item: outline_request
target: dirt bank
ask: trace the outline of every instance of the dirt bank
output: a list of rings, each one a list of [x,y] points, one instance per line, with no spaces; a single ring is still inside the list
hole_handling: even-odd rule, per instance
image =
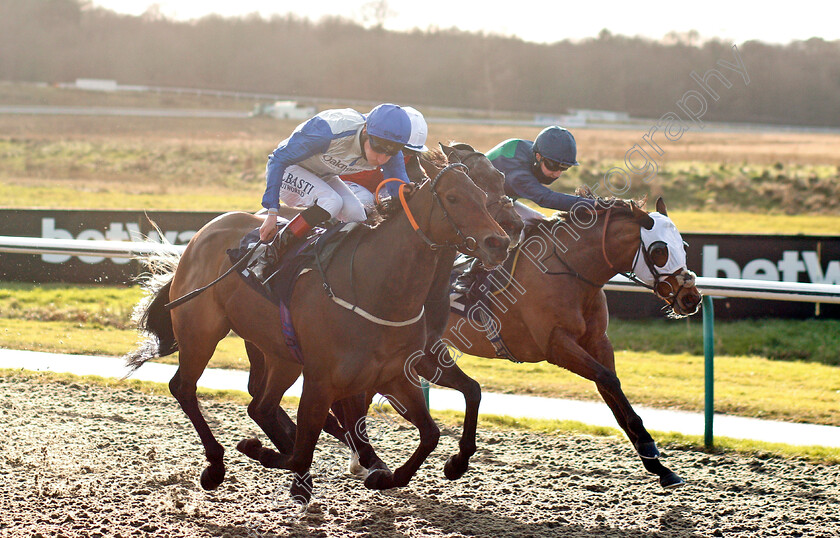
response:
[[[0,378],[0,536],[405,536],[509,536],[750,537],[757,536],[840,537],[840,466],[826,466],[781,460],[726,456],[665,449],[663,461],[687,480],[685,488],[666,493],[644,470],[625,441],[589,437],[491,431],[480,432],[479,450],[466,477],[451,483],[443,477],[443,462],[456,449],[456,431],[444,430],[440,445],[407,488],[385,492],[370,491],[345,472],[347,451],[332,439],[322,435],[315,457],[315,499],[306,513],[300,513],[288,498],[289,472],[264,469],[234,450],[236,442],[257,432],[241,405],[208,401],[204,408],[221,443],[226,447],[227,479],[216,492],[203,492],[197,482],[205,461],[198,437],[174,399],[127,389],[116,389],[73,383],[38,383],[22,378]],[[418,441],[414,429],[403,425],[380,424],[379,452],[393,469],[405,460]]]

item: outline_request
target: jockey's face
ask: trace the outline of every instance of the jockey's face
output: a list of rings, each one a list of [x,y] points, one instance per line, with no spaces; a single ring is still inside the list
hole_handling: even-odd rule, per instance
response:
[[[568,169],[568,166],[553,162],[548,160],[538,153],[536,153],[536,158],[540,164],[541,172],[547,177],[553,179],[557,179],[564,171]]]
[[[365,159],[371,164],[377,166],[381,166],[387,163],[395,152],[393,152],[393,148],[389,147],[389,142],[385,141],[384,147],[381,145],[372,144],[371,136],[370,136],[365,132],[363,148]],[[397,147],[397,152],[400,150]]]

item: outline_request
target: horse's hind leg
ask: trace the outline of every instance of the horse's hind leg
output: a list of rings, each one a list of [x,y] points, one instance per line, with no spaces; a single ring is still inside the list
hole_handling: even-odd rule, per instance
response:
[[[202,442],[209,465],[201,474],[201,485],[206,490],[216,489],[224,479],[225,469],[223,460],[224,449],[214,436],[200,410],[196,393],[197,381],[205,369],[219,340],[225,336],[227,329],[218,327],[213,331],[204,326],[205,332],[178,331],[179,353],[179,367],[169,384],[170,390],[195,428]],[[192,326],[198,327],[203,324],[197,320]]]
[[[266,434],[281,454],[290,454],[292,450],[296,433],[296,425],[279,403],[273,415],[259,404],[266,392],[266,365],[265,356],[261,350],[253,343],[246,341],[245,345],[250,363],[248,390],[253,399],[252,404],[248,409],[249,415]],[[236,446],[239,450],[250,457],[259,460],[264,450],[259,440],[251,438],[242,441]],[[324,430],[346,444],[347,442],[345,430],[334,416],[328,415]],[[295,375],[291,379],[292,384],[299,374],[300,368],[294,363],[282,363],[289,366],[284,375],[285,381],[279,381],[281,385],[289,380],[288,375]],[[289,386],[284,386],[280,395],[282,400],[282,395]],[[293,373],[296,368],[298,373]]]
[[[334,402],[331,409],[343,426],[343,442],[348,445],[352,453],[349,473],[365,479],[369,471],[380,469],[388,470],[387,466],[378,456],[372,446],[368,437],[366,416],[370,401],[366,394],[362,393]]]
[[[281,467],[283,462],[287,460],[294,446],[295,425],[279,404],[286,390],[293,384],[300,374],[301,369],[296,363],[284,360],[279,357],[268,357],[267,361],[261,350],[250,344],[247,348],[252,360],[258,356],[260,360],[252,362],[251,377],[249,381],[249,391],[254,398],[248,406],[248,414],[263,431],[277,448],[279,452],[263,447],[261,442],[255,438],[242,440],[236,448],[248,457],[260,461],[264,466],[274,468]],[[257,376],[261,377],[259,381],[253,380]],[[254,368],[255,363],[263,367]]]
[[[459,442],[459,452],[448,459],[444,467],[445,476],[451,480],[459,479],[468,469],[470,457],[476,452],[476,435],[478,419],[478,412],[481,399],[481,389],[479,384],[460,369],[452,358],[447,347],[441,340],[425,350],[423,358],[415,364],[415,368],[420,375],[427,379],[433,380],[435,384],[455,389],[463,394],[466,403],[462,436]]]
[[[256,413],[255,405],[249,405],[248,411],[249,415],[268,436],[281,452],[291,452],[295,433],[295,424],[279,405],[273,418],[262,413]],[[252,403],[261,400],[266,390],[266,365],[265,356],[261,350],[253,343],[246,341],[245,346],[250,365],[248,388],[249,393],[252,397]]]
[[[365,481],[365,486],[371,489],[386,489],[406,486],[418,469],[437,445],[440,437],[440,430],[432,419],[426,407],[422,391],[403,375],[398,379],[379,389],[381,393],[385,394],[395,409],[405,418],[418,428],[420,436],[420,444],[407,461],[392,473],[385,470],[372,471]]]

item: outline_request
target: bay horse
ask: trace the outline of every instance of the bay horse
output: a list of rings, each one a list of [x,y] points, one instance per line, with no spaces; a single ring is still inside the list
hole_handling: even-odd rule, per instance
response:
[[[696,313],[702,298],[695,285],[695,275],[685,267],[684,243],[672,221],[668,217],[664,201],[660,197],[656,203],[657,212],[649,214],[632,201],[599,199],[593,220],[577,227],[573,218],[559,216],[527,223],[523,241],[510,256],[518,256],[509,289],[478,301],[466,318],[456,313],[450,313],[446,336],[447,343],[463,352],[485,358],[503,358],[525,363],[549,362],[592,381],[638,453],[647,471],[658,476],[661,487],[672,488],[684,484],[683,479],[661,464],[655,442],[625,396],[615,370],[614,352],[607,333],[609,315],[603,286],[619,272],[641,277],[641,282],[667,303],[671,317],[682,317]],[[489,339],[490,334],[499,338],[494,346]]]
[[[356,244],[341,243],[323,278],[315,270],[299,276],[288,308],[306,359],[302,368],[304,379],[294,445],[288,448],[278,411],[280,399],[301,372],[280,330],[280,310],[263,299],[241,279],[225,278],[204,294],[168,312],[161,306],[208,283],[228,269],[231,263],[219,253],[236,246],[245,231],[259,226],[263,218],[245,213],[230,213],[217,218],[201,229],[189,243],[170,281],[159,289],[141,324],[159,339],[156,348],[142,347],[126,357],[129,365],[135,369],[154,356],[179,350],[179,367],[169,387],[198,432],[209,464],[201,475],[202,488],[214,489],[224,480],[223,448],[213,435],[197,404],[196,383],[221,339],[232,329],[263,357],[259,375],[250,375],[249,390],[255,397],[247,410],[276,445],[292,450],[289,456],[243,441],[238,448],[268,466],[293,470],[292,496],[307,502],[311,495],[311,478],[308,474],[314,447],[334,401],[361,393],[378,392],[398,398],[400,413],[420,430],[420,444],[408,461],[394,472],[384,470],[367,476],[366,487],[381,489],[405,485],[436,445],[440,433],[425,407],[422,393],[404,374],[405,357],[425,344],[426,334],[422,310],[440,258],[438,247],[453,247],[476,256],[489,266],[499,265],[507,256],[508,238],[486,210],[487,197],[463,171],[450,165],[412,192],[404,187],[401,199],[404,211],[374,228],[359,230]],[[357,297],[356,309],[370,313],[383,324],[374,323],[343,307],[324,292],[326,279],[337,297]]]
[[[451,480],[461,477],[467,471],[469,459],[476,451],[475,439],[481,391],[478,383],[458,368],[449,368],[454,364],[446,344],[442,339],[447,324],[449,308],[449,283],[452,267],[457,256],[455,248],[440,251],[440,259],[424,306],[427,335],[426,344],[406,358],[405,375],[418,386],[422,383],[418,375],[439,385],[459,390],[464,396],[467,410],[457,453],[449,457],[444,467],[444,475]],[[435,171],[449,163],[462,163],[467,167],[470,178],[488,194],[488,210],[508,235],[514,246],[519,240],[524,224],[504,191],[504,174],[497,169],[485,155],[467,144],[454,143],[450,146],[440,144],[443,155],[427,152],[420,159],[425,169]],[[377,456],[366,435],[365,418],[374,394],[370,393],[337,401],[332,409],[341,426],[330,423],[328,431],[351,448],[350,473],[364,477],[372,469],[386,469],[385,464]]]

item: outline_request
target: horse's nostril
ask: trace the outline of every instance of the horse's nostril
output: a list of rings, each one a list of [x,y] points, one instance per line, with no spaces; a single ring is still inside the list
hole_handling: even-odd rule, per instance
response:
[[[509,238],[506,236],[491,236],[485,239],[485,246],[491,250],[504,249],[506,250],[510,242]]]

